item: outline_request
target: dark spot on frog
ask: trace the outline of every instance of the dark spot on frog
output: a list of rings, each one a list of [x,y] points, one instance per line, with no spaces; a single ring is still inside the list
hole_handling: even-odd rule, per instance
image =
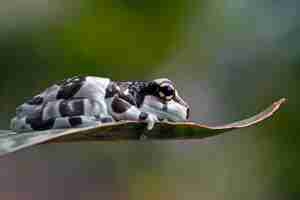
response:
[[[59,90],[57,94],[57,99],[68,99],[73,97],[81,88],[83,86],[86,79],[85,77],[73,77],[73,78],[65,80],[58,84],[61,88]]]
[[[52,118],[48,120],[42,120],[42,117],[37,117],[35,118],[27,118],[26,121],[27,124],[30,124],[31,128],[35,130],[42,130],[51,129],[53,126],[55,122],[55,120],[56,119]]]
[[[169,111],[168,110],[168,105],[165,103],[164,102],[162,110],[165,112]]]
[[[139,116],[139,120],[143,120],[142,121],[147,119],[148,117],[148,113],[144,112],[141,112]]]
[[[66,100],[61,102],[59,106],[59,110],[62,117],[71,116],[85,115],[84,114],[84,99],[75,99],[71,100]]]
[[[44,98],[40,96],[37,96],[27,101],[27,104],[32,105],[40,105],[44,102]]]
[[[114,98],[114,99],[111,105],[112,109],[115,113],[123,113],[127,111],[131,106],[130,104],[129,104],[125,101],[120,98]]]
[[[80,117],[70,117],[69,120],[70,125],[73,127],[79,125],[83,124],[82,123],[82,118]]]
[[[113,122],[113,119],[109,117],[103,117],[105,118],[101,118],[101,122],[104,123],[108,123]]]
[[[119,92],[118,88],[116,84],[111,82],[106,89],[105,96],[105,98],[110,98],[114,96],[115,94],[119,93]]]

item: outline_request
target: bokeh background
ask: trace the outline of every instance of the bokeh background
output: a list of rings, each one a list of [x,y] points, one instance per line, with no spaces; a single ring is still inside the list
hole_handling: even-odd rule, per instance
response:
[[[180,92],[189,103],[192,109],[192,120],[215,125],[234,121],[246,117],[259,111],[281,97],[288,97],[288,103],[271,119],[255,127],[235,131],[216,137],[185,142],[169,141],[119,142],[40,145],[0,159],[0,199],[11,200],[56,199],[188,199],[263,200],[267,199],[286,200],[300,199],[300,188],[299,157],[300,145],[299,100],[300,28],[300,2],[296,0],[95,0],[80,0],[76,1],[64,0],[1,0],[0,5],[0,63],[1,67],[0,80],[0,126],[3,130],[8,127],[16,106],[53,83],[66,77],[80,74],[108,77],[116,80],[135,79],[150,79],[158,77],[167,77],[175,81]]]

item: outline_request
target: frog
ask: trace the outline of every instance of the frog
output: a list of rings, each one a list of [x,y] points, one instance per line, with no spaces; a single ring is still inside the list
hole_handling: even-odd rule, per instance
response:
[[[124,81],[112,80],[108,78],[93,76],[76,76],[57,82],[40,93],[30,98],[16,108],[16,114],[11,120],[10,126],[12,130],[19,133],[33,131],[40,131],[52,129],[61,129],[82,127],[86,127],[102,123],[112,123],[120,121],[136,121],[146,123],[147,130],[152,130],[156,122],[165,121],[169,121],[173,122],[186,121],[189,119],[190,107],[186,102],[179,94],[173,82],[166,78],[161,78],[145,81]]]

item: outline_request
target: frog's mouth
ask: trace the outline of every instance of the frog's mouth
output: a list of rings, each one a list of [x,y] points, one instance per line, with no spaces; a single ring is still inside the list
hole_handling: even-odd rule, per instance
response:
[[[147,112],[151,113],[155,115],[162,120],[166,120],[175,122],[180,121],[185,121],[188,119],[189,115],[189,107],[187,107],[173,100],[163,103],[154,98],[156,98],[157,97],[147,96],[144,101],[143,104],[140,109],[145,112]]]

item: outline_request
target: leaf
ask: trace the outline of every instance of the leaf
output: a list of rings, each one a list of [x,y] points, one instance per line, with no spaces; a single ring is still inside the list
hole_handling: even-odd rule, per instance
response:
[[[195,138],[199,139],[214,136],[230,130],[248,127],[258,123],[268,118],[274,114],[286,100],[283,98],[270,106],[260,113],[254,116],[244,120],[221,126],[209,126],[192,122],[162,122],[156,123],[155,127],[150,132],[146,128],[146,124],[138,122],[128,121],[117,122],[113,123],[101,124],[94,126],[83,128],[65,129],[57,130],[37,131],[25,133],[17,133],[9,131],[10,130],[0,132],[0,156],[12,152],[37,144],[46,143],[80,142],[87,141],[121,140],[137,140],[144,136],[150,139],[191,139]]]

